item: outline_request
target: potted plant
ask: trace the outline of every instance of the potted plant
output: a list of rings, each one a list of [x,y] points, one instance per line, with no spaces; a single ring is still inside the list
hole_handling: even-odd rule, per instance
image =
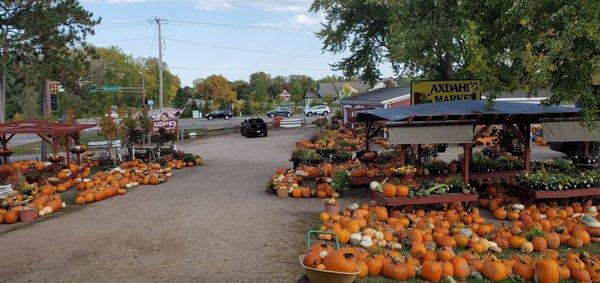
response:
[[[320,162],[320,158],[316,151],[312,149],[297,149],[292,152],[292,156],[291,160],[294,164],[294,168],[296,168],[301,164],[312,165],[317,164]]]
[[[338,169],[333,173],[332,180],[332,186],[334,190],[340,194],[340,196],[344,196],[348,193],[350,188],[350,184],[348,178],[348,172],[345,170]]]
[[[332,155],[332,159],[331,161],[335,163],[344,163],[352,159],[352,153],[346,151],[338,150]]]
[[[330,215],[335,215],[339,214],[340,208],[340,202],[336,199],[332,197],[324,200],[324,211],[328,213]]]

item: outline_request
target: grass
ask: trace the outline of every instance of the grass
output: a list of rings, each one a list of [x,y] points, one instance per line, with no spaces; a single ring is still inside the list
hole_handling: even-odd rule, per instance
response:
[[[36,154],[40,154],[41,141],[34,142],[28,143],[13,147],[11,148],[15,151],[13,156],[32,155]],[[85,143],[93,141],[99,141],[106,140],[100,136],[96,133],[83,133],[81,136],[81,143]]]

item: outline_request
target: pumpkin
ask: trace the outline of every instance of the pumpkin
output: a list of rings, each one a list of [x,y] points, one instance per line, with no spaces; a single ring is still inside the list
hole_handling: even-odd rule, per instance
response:
[[[358,260],[357,262],[357,266],[360,271],[358,275],[358,278],[364,278],[368,276],[368,267],[364,260]]]
[[[396,186],[392,184],[388,183],[386,183],[383,187],[383,192],[384,196],[389,197],[395,197],[396,195]]]
[[[589,234],[585,229],[578,229],[572,232],[571,235],[573,237],[580,238],[582,241],[584,246],[590,243],[591,239]]]
[[[348,230],[344,229],[340,229],[336,234],[338,238],[338,241],[342,244],[347,244],[350,239],[351,234]]]
[[[448,235],[443,235],[438,239],[437,243],[441,246],[446,247],[455,248],[457,244],[454,238]]]
[[[353,253],[347,252],[343,249],[328,253],[323,259],[322,262],[325,266],[327,271],[328,270],[341,272],[345,272],[349,273],[357,271],[357,265],[356,260]]]
[[[381,275],[385,277],[393,280],[402,281],[407,279],[407,265],[404,263],[398,263],[398,264],[391,262],[393,263],[385,263],[382,268],[381,273]]]
[[[437,256],[437,260],[442,261],[450,261],[454,256],[454,254],[451,248],[445,247],[446,248],[439,249],[436,254]]]
[[[534,248],[532,243],[528,241],[525,241],[521,244],[520,249],[521,251],[525,253],[529,253],[533,252]]]
[[[565,266],[559,266],[559,276],[560,280],[565,280],[570,279],[571,275],[570,270]]]
[[[126,190],[124,189],[119,188],[118,190],[117,188],[117,194],[120,195],[124,195],[126,194]]]
[[[296,187],[297,188],[292,189],[291,195],[293,196],[291,197],[298,198],[302,197],[302,191],[301,189]]]
[[[422,279],[427,281],[436,282],[440,280],[442,276],[442,267],[438,262],[431,260],[430,260],[423,263],[420,275]]]
[[[416,242],[412,244],[411,251],[411,256],[415,258],[420,259],[427,251],[427,250],[424,244],[419,242]]]
[[[507,217],[509,220],[514,221],[518,221],[520,217],[519,213],[518,212],[513,210],[514,211],[508,212]]]
[[[580,260],[578,256],[574,256],[576,257],[568,258],[565,265],[571,272],[571,273],[576,269],[585,269],[585,264]]]
[[[310,189],[311,188],[306,187],[302,188],[301,193],[301,194],[303,198],[309,198],[311,195]]]
[[[567,241],[567,245],[572,248],[581,248],[583,245],[583,240],[579,238],[575,237],[570,237]]]
[[[458,278],[463,279],[467,278],[470,274],[470,268],[468,263],[466,259],[460,256],[455,256],[450,261],[453,267],[454,275],[454,276]]]
[[[462,234],[457,234],[453,237],[456,243],[456,246],[460,248],[463,248],[467,246],[469,242],[469,238],[466,236]]]
[[[513,266],[513,273],[518,276],[524,280],[529,281],[533,279],[534,275],[534,268],[529,264],[518,261]]]
[[[507,218],[508,212],[503,208],[499,208],[501,209],[496,209],[493,213],[495,218],[499,220],[505,220]]]
[[[5,213],[4,214],[2,217],[3,222],[7,224],[12,224],[17,222],[18,220],[18,215],[17,211],[13,210],[10,211]]]
[[[503,280],[507,277],[506,268],[504,264],[501,261],[497,260],[485,260],[483,266],[482,275],[494,282],[497,282]]]
[[[535,268],[534,277],[536,282],[553,283],[557,283],[560,279],[559,267],[558,263],[554,260],[541,258],[537,260],[535,264]]]
[[[575,270],[571,270],[571,279],[573,279],[577,281],[578,282],[589,282],[592,280],[588,271],[584,269],[573,269]]]
[[[396,196],[401,197],[407,197],[409,194],[409,188],[407,186],[403,185],[399,185],[397,186],[396,187]]]
[[[522,243],[526,241],[526,237],[525,239],[524,237],[515,235],[516,236],[511,236],[508,240],[509,243],[512,248],[516,249],[520,249]]]
[[[88,191],[84,196],[86,204],[87,203],[91,203],[95,201],[95,198],[93,193]]]
[[[388,218],[388,213],[386,208],[382,206],[378,206],[373,209],[373,212],[376,214],[378,221],[382,221],[383,222],[387,220]]]
[[[319,198],[323,198],[327,197],[327,195],[325,191],[317,191],[316,196]]]
[[[304,258],[303,263],[305,266],[314,268],[319,264],[321,264],[321,258],[318,252],[309,252],[307,253],[306,253]]]
[[[422,231],[416,228],[413,228],[413,229],[409,231],[408,236],[409,240],[413,243],[422,243],[423,241],[423,235]]]
[[[539,252],[541,253],[545,251],[547,247],[547,243],[545,239],[545,238],[537,236],[532,239],[532,243],[534,251]]]
[[[79,196],[75,198],[75,203],[79,205],[81,205],[85,203],[85,198],[83,196]]]
[[[547,244],[547,247],[551,249],[557,249],[560,245],[560,238],[557,232],[549,232],[544,234],[546,235],[544,236]]]
[[[370,256],[365,259],[365,262],[368,268],[368,272],[369,276],[379,276],[383,267],[384,263],[383,258],[379,257],[372,257]]]

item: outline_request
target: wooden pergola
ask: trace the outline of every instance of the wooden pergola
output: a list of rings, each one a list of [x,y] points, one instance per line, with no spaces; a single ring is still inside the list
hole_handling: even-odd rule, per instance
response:
[[[72,141],[74,145],[80,145],[80,132],[82,131],[96,126],[96,124],[65,124],[40,120],[23,120],[21,121],[15,121],[4,123],[0,123],[0,142],[3,149],[8,151],[8,143],[15,135],[22,134],[35,134],[44,142],[48,144],[52,149],[53,154],[58,154],[60,145],[59,141],[61,137],[65,137],[65,141],[64,148],[65,148],[67,164],[72,163],[69,154],[70,146]],[[4,163],[8,164],[8,156],[4,156]]]

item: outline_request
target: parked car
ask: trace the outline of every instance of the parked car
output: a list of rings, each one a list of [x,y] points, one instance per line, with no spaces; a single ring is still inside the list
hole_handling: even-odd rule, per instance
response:
[[[570,158],[583,157],[584,153],[585,146],[583,142],[549,142],[548,145],[551,150],[563,153]],[[600,143],[596,142],[589,142],[589,156],[598,156],[600,153]]]
[[[256,136],[262,136],[266,137],[268,134],[267,126],[263,119],[256,117],[252,117],[254,118],[248,118],[244,120],[241,124],[241,128],[240,132],[242,136],[246,136],[248,138]]]
[[[206,119],[211,120],[217,118],[223,118],[227,120],[228,119],[233,116],[229,110],[217,110],[207,114],[205,117]]]
[[[265,114],[269,117],[272,118],[275,116],[284,116],[289,117],[293,115],[293,113],[290,108],[286,107],[277,107],[276,109],[269,111]]]
[[[319,115],[327,116],[330,112],[331,114],[331,110],[328,106],[324,105],[318,105],[304,110],[304,113],[306,116]]]

